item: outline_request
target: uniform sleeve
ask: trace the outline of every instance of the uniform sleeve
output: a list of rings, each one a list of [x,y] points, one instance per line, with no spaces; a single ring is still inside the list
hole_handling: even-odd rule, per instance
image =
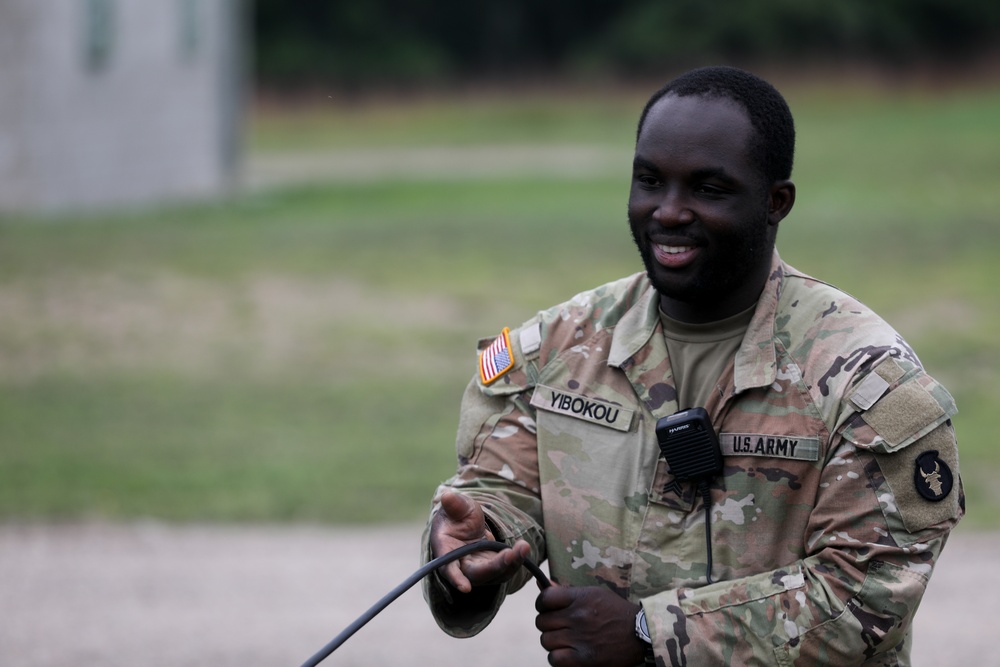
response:
[[[857,398],[867,409],[851,404],[852,414],[833,438],[832,455],[827,457],[802,551],[806,556],[784,568],[697,588],[668,591],[642,600],[659,660],[666,665],[885,665],[908,664],[910,626],[934,566],[949,533],[965,511],[959,474],[956,441],[950,418],[957,411],[948,392],[921,371],[904,372],[891,363],[880,370],[891,377],[866,383],[867,396]]]
[[[523,538],[532,546],[531,559],[538,564],[545,558],[544,537],[541,525],[541,508],[534,409],[529,404],[536,372],[533,356],[522,351],[520,329],[510,334],[515,363],[511,369],[487,385],[477,376],[469,384],[463,397],[456,443],[458,470],[454,476],[439,487],[437,496],[448,489],[472,497],[482,505],[488,525],[497,540],[511,544]],[[435,576],[424,579],[424,595],[439,626],[448,634],[458,637],[468,637],[479,633],[494,617],[506,595],[520,589],[532,576],[523,568],[513,580],[495,588],[474,591],[468,595],[460,594]],[[429,531],[425,530],[422,547],[424,562],[430,561]],[[432,512],[439,508],[435,501]]]

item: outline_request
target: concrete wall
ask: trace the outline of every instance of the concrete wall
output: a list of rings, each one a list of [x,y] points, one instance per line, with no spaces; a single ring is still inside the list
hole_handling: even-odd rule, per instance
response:
[[[170,198],[210,196],[225,191],[237,176],[241,127],[242,41],[240,0],[1,0],[0,5],[0,210],[45,211],[141,204]]]

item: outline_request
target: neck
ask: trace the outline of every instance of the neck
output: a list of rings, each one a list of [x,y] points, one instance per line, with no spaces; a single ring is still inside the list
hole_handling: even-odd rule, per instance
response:
[[[708,298],[691,301],[680,301],[661,293],[659,297],[660,310],[669,317],[679,322],[694,324],[702,324],[720,321],[741,313],[754,305],[758,300],[763,290],[770,272],[770,264],[764,266],[752,276],[738,289],[721,298]]]

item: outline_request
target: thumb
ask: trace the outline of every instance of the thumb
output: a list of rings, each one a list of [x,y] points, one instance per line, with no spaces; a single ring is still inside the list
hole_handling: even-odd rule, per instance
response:
[[[536,610],[540,613],[553,611],[566,608],[572,604],[575,597],[575,589],[569,587],[565,587],[553,582],[551,586],[540,590],[535,603]]]
[[[455,492],[447,491],[440,498],[441,507],[438,513],[438,522],[443,533],[453,538],[464,542],[481,540],[485,537],[493,538],[488,534],[484,513],[482,509],[476,500]]]
[[[477,508],[477,503],[472,499],[460,494],[451,491],[447,491],[440,497],[441,508],[449,520],[457,522],[461,522],[470,518]]]

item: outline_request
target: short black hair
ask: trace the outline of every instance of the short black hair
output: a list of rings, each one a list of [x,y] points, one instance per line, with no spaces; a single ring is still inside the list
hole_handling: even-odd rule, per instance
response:
[[[733,101],[745,109],[756,135],[751,139],[749,149],[760,171],[769,183],[790,178],[794,159],[795,130],[792,115],[785,99],[772,85],[757,76],[738,68],[723,66],[710,66],[692,70],[677,77],[653,94],[642,111],[637,128],[637,141],[651,108],[666,95],[684,96],[700,96],[708,98],[725,98]]]

